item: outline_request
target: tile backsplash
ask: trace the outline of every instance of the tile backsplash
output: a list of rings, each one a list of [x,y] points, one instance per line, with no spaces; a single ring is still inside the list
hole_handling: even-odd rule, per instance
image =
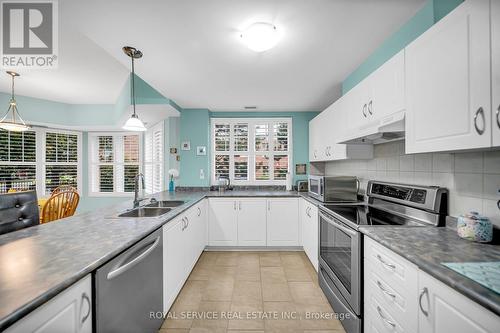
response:
[[[500,150],[480,152],[452,153],[404,154],[404,141],[398,141],[384,144],[376,145],[374,149],[374,158],[370,160],[358,160],[336,161],[325,163],[325,175],[354,175],[360,179],[362,188],[366,190],[367,180],[375,180],[424,185],[438,185],[448,188],[450,193],[449,202],[449,215],[456,216],[472,210],[480,212],[490,218],[495,225],[500,226],[500,211],[497,207],[497,202],[500,198]]]

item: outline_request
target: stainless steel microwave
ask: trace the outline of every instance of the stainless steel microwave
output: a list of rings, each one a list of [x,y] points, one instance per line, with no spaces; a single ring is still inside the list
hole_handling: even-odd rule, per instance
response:
[[[318,176],[310,175],[309,177],[308,192],[311,197],[323,202],[354,202],[359,201],[357,197],[359,188],[359,182],[356,177],[348,176]]]

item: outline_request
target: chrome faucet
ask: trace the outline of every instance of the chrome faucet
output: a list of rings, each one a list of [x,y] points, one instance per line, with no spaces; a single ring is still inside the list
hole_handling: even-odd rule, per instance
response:
[[[145,178],[143,174],[141,173],[139,173],[135,176],[134,181],[134,199],[133,203],[134,207],[135,208],[139,207],[139,205],[142,200],[144,200],[144,198],[139,198],[139,179],[141,179],[142,189],[146,188],[145,187]]]

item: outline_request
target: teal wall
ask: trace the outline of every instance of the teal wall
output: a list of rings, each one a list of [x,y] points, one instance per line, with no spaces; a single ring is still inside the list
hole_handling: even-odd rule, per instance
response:
[[[181,172],[181,176],[178,183],[182,186],[210,186],[210,118],[292,118],[292,127],[293,161],[292,170],[294,177],[294,181],[299,180],[306,179],[308,175],[295,175],[295,164],[300,163],[308,164],[309,159],[308,155],[309,125],[309,121],[317,115],[317,112],[211,112],[206,109],[201,110],[185,110],[181,111],[180,125],[181,136],[181,141],[191,141],[191,151],[181,151],[181,159],[180,164]],[[196,156],[196,146],[207,146],[207,156]],[[204,180],[199,179],[200,168],[204,170],[205,176]]]
[[[210,136],[209,128],[210,116],[210,111],[207,109],[185,109],[181,111],[180,122],[180,144],[185,141],[190,141],[191,150],[188,151],[180,150],[180,176],[176,183],[181,186],[193,186],[200,187],[209,186],[210,178],[209,178]],[[196,155],[196,146],[207,146],[207,155],[203,156]],[[205,175],[205,179],[201,180],[199,174],[202,168]]]
[[[388,60],[403,49],[410,43],[464,1],[462,0],[428,0],[421,10],[407,22],[395,33],[378,47],[366,60],[343,81],[342,86],[342,94],[346,93]]]

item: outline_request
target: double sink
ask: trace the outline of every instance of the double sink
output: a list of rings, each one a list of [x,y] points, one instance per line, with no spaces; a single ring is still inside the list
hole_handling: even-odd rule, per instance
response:
[[[179,206],[185,203],[185,201],[173,200],[164,201],[160,201],[152,200],[149,204],[129,210],[118,215],[118,217],[136,217],[134,218],[143,217],[157,217],[165,214],[169,212],[174,208]]]

